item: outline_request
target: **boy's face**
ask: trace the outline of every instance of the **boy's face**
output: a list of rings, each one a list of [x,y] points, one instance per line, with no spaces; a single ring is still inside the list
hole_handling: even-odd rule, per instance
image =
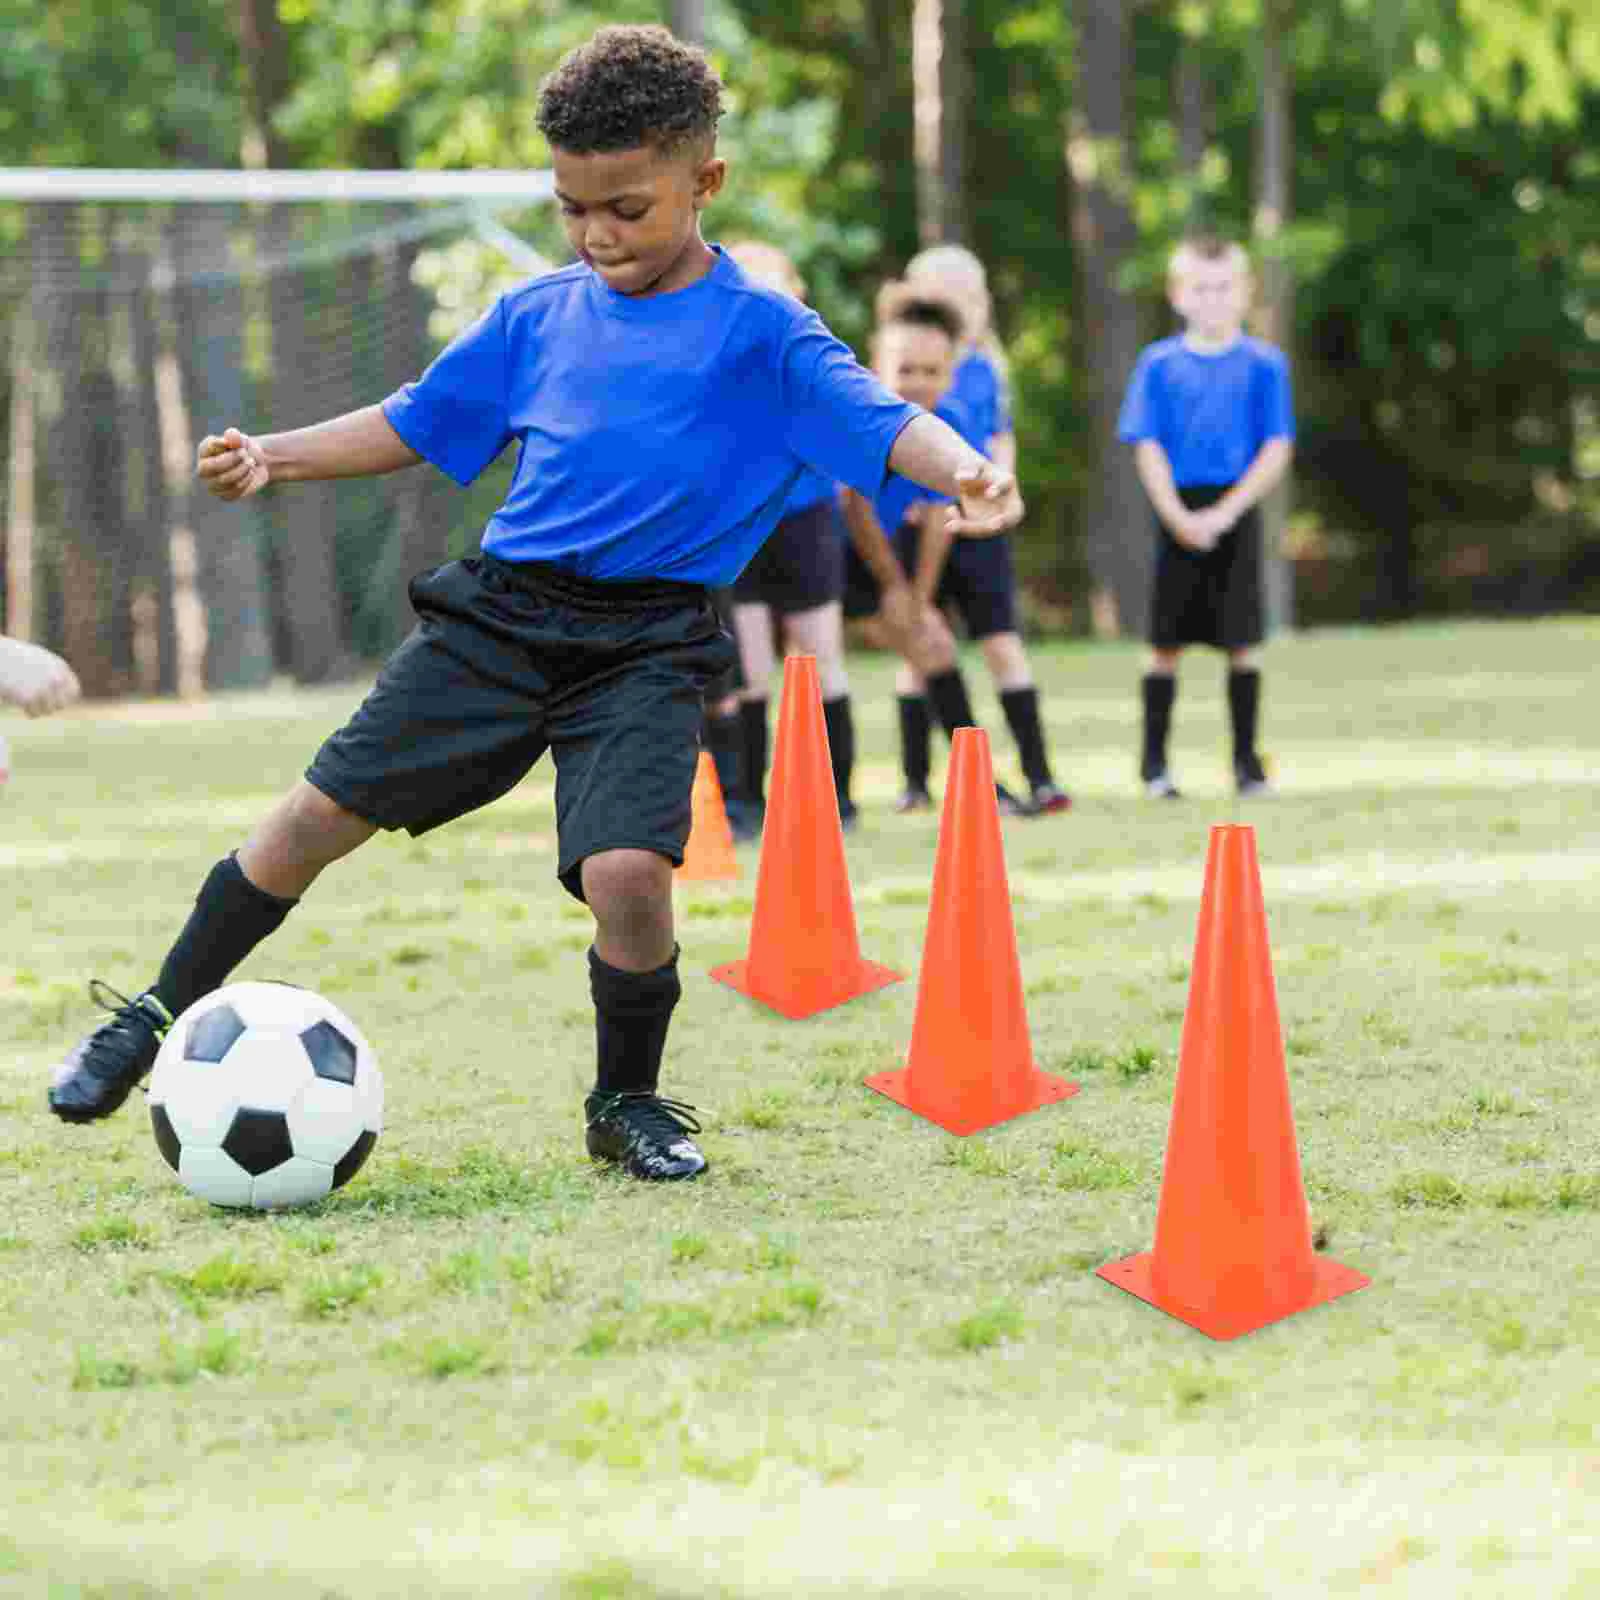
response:
[[[679,288],[699,274],[701,264],[691,247],[698,241],[697,216],[722,187],[726,164],[694,146],[666,154],[652,145],[621,151],[581,154],[552,149],[556,191],[567,236],[577,254],[616,292],[643,296]]]
[[[1171,303],[1192,332],[1207,340],[1224,340],[1238,334],[1248,310],[1249,278],[1235,257],[1226,256],[1215,259],[1190,257],[1184,261],[1174,276],[1170,289]]]
[[[950,385],[954,350],[949,335],[937,327],[895,322],[877,329],[873,345],[873,369],[884,384],[904,399],[932,411]]]

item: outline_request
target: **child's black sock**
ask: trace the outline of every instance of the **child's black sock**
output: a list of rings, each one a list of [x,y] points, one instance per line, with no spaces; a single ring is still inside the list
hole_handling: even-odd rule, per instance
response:
[[[957,728],[965,726],[977,726],[964,678],[958,666],[953,666],[945,672],[925,678],[926,696],[937,720],[947,737],[952,737]]]
[[[740,761],[741,723],[737,713],[713,717],[708,711],[704,719],[704,744],[713,761],[721,791],[725,799],[735,795],[740,781]]]
[[[758,807],[764,803],[764,785],[768,754],[768,700],[763,698],[741,700],[738,714],[741,736],[739,795]]]
[[[1148,781],[1166,770],[1168,736],[1176,692],[1176,678],[1173,674],[1149,673],[1142,678],[1143,719],[1143,747],[1141,771],[1143,778]]]
[[[1036,687],[1030,686],[1002,691],[999,696],[1005,717],[1017,746],[1023,770],[1029,784],[1034,789],[1053,783],[1045,747]]]
[[[850,795],[855,749],[852,706],[849,694],[845,694],[822,702],[837,798],[842,818],[854,810]]]
[[[596,1011],[597,1061],[596,1093],[653,1093],[657,1087],[662,1056],[671,1015],[682,993],[677,967],[678,950],[675,945],[671,961],[655,970],[634,973],[606,964],[591,947],[589,957],[592,996]]]
[[[1230,669],[1228,676],[1228,697],[1233,736],[1233,756],[1236,765],[1247,762],[1255,757],[1260,694],[1260,672],[1254,668]]]
[[[928,700],[924,694],[900,694],[897,699],[903,772],[906,790],[924,792],[928,789],[931,761],[931,726]]]
[[[274,896],[249,882],[232,853],[213,867],[197,896],[195,907],[163,964],[152,990],[174,1016],[220,986],[253,949],[279,926],[298,901]]]

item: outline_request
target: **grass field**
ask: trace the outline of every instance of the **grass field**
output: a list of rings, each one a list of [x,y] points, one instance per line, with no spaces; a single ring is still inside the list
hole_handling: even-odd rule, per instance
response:
[[[1600,766],[1595,621],[1314,634],[1273,647],[1264,718],[1283,793],[1240,813],[1226,782],[1224,713],[1215,663],[1190,661],[1178,707],[1179,806],[1132,797],[1136,652],[1069,646],[1038,652],[1059,771],[1079,802],[1070,816],[1004,825],[1030,1019],[1039,1063],[1083,1083],[1079,1097],[963,1142],[861,1088],[910,1038],[914,980],[804,1023],[784,1022],[707,979],[707,967],[744,953],[754,884],[679,891],[685,986],[663,1087],[703,1108],[712,1173],[700,1184],[651,1190],[589,1166],[578,1104],[593,1065],[584,914],[556,886],[548,769],[500,804],[420,842],[385,837],[333,871],[240,976],[277,976],[325,990],[374,1038],[388,1081],[389,1125],[364,1173],[319,1210],[280,1217],[221,1214],[186,1197],[158,1158],[141,1102],[104,1126],[60,1127],[43,1109],[49,1066],[95,1020],[83,990],[91,974],[130,990],[149,977],[207,868],[300,769],[363,687],[8,723],[15,775],[0,799],[0,1459],[0,1595],[530,1595],[589,1600],[683,1596],[1600,1595]],[[1371,1289],[1221,1346],[1094,1278],[1096,1264],[1150,1245],[1208,825],[1240,816],[1256,825],[1307,1194],[1331,1256],[1371,1274]],[[897,819],[888,666],[857,662],[864,824],[848,845],[864,953],[916,973],[937,821]]]

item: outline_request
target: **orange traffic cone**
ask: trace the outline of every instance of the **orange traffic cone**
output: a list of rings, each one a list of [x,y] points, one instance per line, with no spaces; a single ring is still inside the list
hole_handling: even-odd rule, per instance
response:
[[[682,881],[711,881],[737,879],[740,873],[733,837],[713,759],[709,752],[700,751],[691,796],[691,828],[686,842],[683,861],[675,876]]]
[[[1297,1150],[1253,830],[1246,825],[1217,825],[1211,834],[1153,1250],[1099,1267],[1098,1275],[1217,1340],[1231,1339],[1369,1284],[1366,1275],[1315,1254]]]
[[[713,969],[712,976],[788,1017],[804,1018],[900,980],[904,975],[862,958],[859,948],[844,845],[814,656],[789,656],[786,661],[747,959]]]
[[[988,738],[984,730],[968,727],[955,730],[950,756],[915,1017],[907,1067],[867,1077],[867,1085],[953,1133],[967,1135],[1078,1092],[1079,1086],[1037,1069],[1031,1050]]]

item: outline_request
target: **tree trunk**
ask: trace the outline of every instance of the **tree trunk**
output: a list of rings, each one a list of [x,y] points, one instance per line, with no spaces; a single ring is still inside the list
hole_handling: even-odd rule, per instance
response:
[[[275,0],[238,0],[237,20],[243,65],[245,120],[243,165],[248,168],[282,168],[291,164],[283,141],[273,128],[273,116],[290,89],[290,66],[288,40]]]
[[[1188,229],[1199,232],[1211,224],[1211,205],[1202,185],[1204,160],[1215,133],[1216,111],[1211,49],[1206,33],[1185,31],[1173,77],[1173,96],[1177,126],[1180,168],[1189,186]],[[1211,19],[1207,10],[1203,26],[1208,32]]]
[[[704,0],[669,0],[668,13],[670,30],[680,39],[690,44],[701,45],[705,44],[705,11]]]
[[[30,640],[34,634],[34,563],[36,519],[37,403],[35,391],[37,312],[31,296],[21,296],[13,311],[10,345],[11,365],[6,500],[5,585],[6,603],[2,630],[19,639]]]
[[[861,98],[861,114],[864,120],[863,146],[873,172],[877,192],[882,198],[883,212],[878,224],[879,258],[875,264],[877,277],[886,277],[897,271],[916,243],[917,186],[920,181],[913,162],[908,169],[904,151],[914,143],[914,91],[906,67],[905,14],[896,0],[864,0],[865,41],[864,88]]]
[[[1073,9],[1077,27],[1077,95],[1065,155],[1072,184],[1071,228],[1082,294],[1077,356],[1091,419],[1092,458],[1084,509],[1096,631],[1143,634],[1148,610],[1151,557],[1150,514],[1129,450],[1115,439],[1123,390],[1141,347],[1138,302],[1118,284],[1120,272],[1136,246],[1136,228],[1127,200],[1127,127],[1132,65],[1131,0],[1079,0]]]
[[[971,96],[967,0],[912,0],[912,52],[915,167],[917,172],[918,232],[922,244],[965,240],[971,233],[967,188],[969,105]]]
[[[142,514],[142,583],[133,600],[136,639],[148,641],[136,647],[136,679],[143,692],[176,693],[178,688],[177,646],[170,539],[172,507],[161,428],[160,400],[157,381],[162,347],[163,296],[147,283],[132,296],[131,310],[138,432],[133,444],[143,471]],[[144,647],[154,656],[153,670],[138,664]]]
[[[1262,0],[1260,99],[1257,150],[1254,233],[1261,264],[1258,321],[1261,334],[1293,357],[1294,309],[1292,272],[1283,251],[1283,235],[1292,215],[1293,124],[1292,119],[1292,72],[1288,55],[1292,0]],[[1290,488],[1287,481],[1263,502],[1264,582],[1268,633],[1293,628],[1293,569],[1282,552],[1290,505]]]

